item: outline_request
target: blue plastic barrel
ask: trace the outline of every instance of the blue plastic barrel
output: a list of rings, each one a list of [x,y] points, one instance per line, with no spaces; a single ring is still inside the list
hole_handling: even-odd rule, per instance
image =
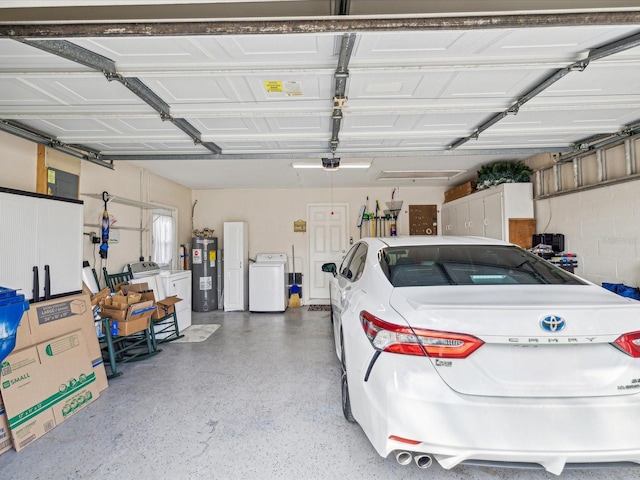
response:
[[[29,301],[24,299],[24,295],[18,295],[15,290],[3,287],[0,287],[0,363],[13,351],[16,341],[16,333],[24,312],[29,309]]]

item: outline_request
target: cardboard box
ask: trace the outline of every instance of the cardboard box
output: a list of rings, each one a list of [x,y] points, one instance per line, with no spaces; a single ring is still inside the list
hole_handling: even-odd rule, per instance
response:
[[[125,294],[121,291],[116,294],[111,296],[111,302],[106,302],[104,303],[110,305],[113,307],[121,309],[126,309],[130,305],[135,304],[140,302],[142,295],[136,292],[128,292]]]
[[[461,198],[475,192],[476,190],[476,181],[469,181],[464,183],[449,190],[445,191],[445,203]]]
[[[18,451],[23,449],[87,405],[99,397],[99,390],[83,332],[78,330],[10,354],[2,364],[2,375],[0,379],[0,387],[5,407],[14,448]]]
[[[128,306],[127,310],[105,306],[101,309],[100,314],[102,318],[109,318],[118,321],[118,335],[123,336],[130,335],[149,328],[150,324],[150,319],[156,308],[152,300],[148,300]]]
[[[110,289],[108,287],[101,290],[97,293],[96,294],[91,296],[91,304],[94,306],[98,306],[102,303],[103,303],[105,299],[111,295]]]
[[[32,303],[28,311],[24,313],[16,335],[16,344],[14,351],[20,350],[77,330],[82,330],[95,372],[100,391],[107,388],[108,384],[100,347],[96,332],[95,322],[89,294],[78,294],[47,301]]]
[[[183,300],[177,297],[168,297],[157,302],[157,310],[153,313],[152,319],[157,320],[161,319],[171,314],[175,313],[175,304]]]
[[[118,321],[117,330],[117,336],[126,336],[134,334],[142,331],[150,327],[150,315],[145,317],[139,317],[132,320],[126,321]],[[114,320],[109,320],[109,328],[111,328],[111,325]]]
[[[152,314],[152,320],[156,321],[164,318],[168,315],[175,313],[175,304],[183,300],[178,297],[169,297],[162,299],[158,299],[154,291],[150,289],[147,283],[139,283],[137,284],[126,285],[123,290],[128,293],[136,292],[142,294],[142,300],[153,300],[155,305],[157,306],[157,310]]]
[[[116,320],[120,322],[124,322],[126,318],[127,310],[120,309],[115,307],[112,307],[108,305],[104,305],[99,312],[99,316],[102,318],[110,318]]]
[[[2,397],[0,394],[0,454],[4,453],[12,448],[12,442],[10,433],[6,414],[3,403]]]

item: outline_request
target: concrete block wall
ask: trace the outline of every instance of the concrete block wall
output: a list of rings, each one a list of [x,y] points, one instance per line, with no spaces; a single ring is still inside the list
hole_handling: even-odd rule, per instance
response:
[[[597,284],[604,282],[621,283],[636,287],[640,285],[640,180],[636,180],[604,187],[554,197],[536,201],[535,206],[538,233],[561,233],[565,235],[565,251],[577,254],[578,262],[577,274]]]

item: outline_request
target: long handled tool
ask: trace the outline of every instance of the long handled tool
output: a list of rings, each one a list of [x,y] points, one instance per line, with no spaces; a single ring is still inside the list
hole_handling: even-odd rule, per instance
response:
[[[290,288],[289,307],[296,308],[301,306],[300,297],[301,288],[296,284],[295,256],[294,247],[292,244],[292,263],[293,275],[292,284]]]

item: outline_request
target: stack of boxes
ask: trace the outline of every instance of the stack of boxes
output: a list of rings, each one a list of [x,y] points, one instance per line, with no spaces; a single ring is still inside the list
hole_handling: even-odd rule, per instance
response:
[[[102,325],[102,321],[95,322],[93,308],[99,306],[100,317],[107,318],[113,335],[128,336],[149,328],[152,319],[160,319],[173,311],[175,303],[181,300],[175,297],[156,301],[153,291],[145,284],[130,285],[114,294],[105,289],[92,297],[87,293],[31,304],[24,302],[28,310],[20,313],[11,331],[4,332],[7,323],[0,320],[0,339],[9,353],[3,361],[0,356],[0,454],[13,447],[19,452],[75,413],[97,399],[102,391],[108,386],[101,348],[96,329]]]
[[[112,335],[123,336],[127,336],[150,328],[150,318],[156,309],[153,300],[142,300],[142,294],[133,292],[127,293],[120,292],[107,296],[98,304],[100,308],[99,315],[103,318],[109,318],[109,325]]]
[[[148,328],[156,322],[162,320],[175,313],[175,304],[183,300],[177,297],[158,298],[154,290],[150,289],[148,283],[118,284],[115,289],[117,293],[111,293],[107,287],[94,296],[94,305],[99,307],[99,315],[103,318],[108,318],[112,329],[112,335],[124,336],[139,332]]]
[[[14,448],[18,451],[23,449],[84,407],[98,398],[100,393],[108,386],[100,346],[97,338],[90,297],[85,293],[31,304],[29,310],[25,312],[15,335],[15,349],[2,361],[0,379],[0,404],[4,403],[5,420],[8,426]],[[5,444],[3,421],[0,414],[0,447]]]

